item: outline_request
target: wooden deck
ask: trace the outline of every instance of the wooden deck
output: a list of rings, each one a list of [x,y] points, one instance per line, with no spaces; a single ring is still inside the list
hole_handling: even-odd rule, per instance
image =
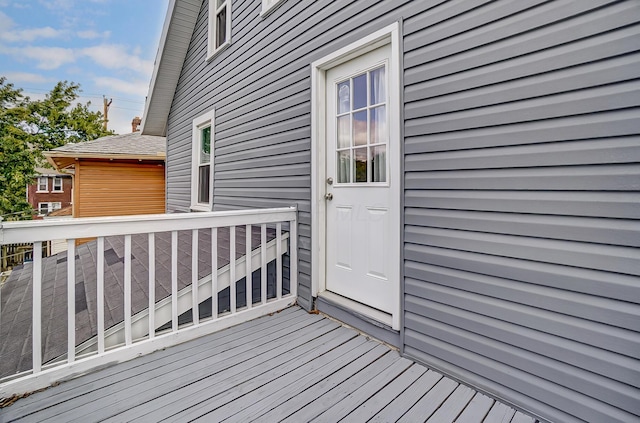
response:
[[[278,421],[359,422],[369,421],[384,422],[400,421],[407,422],[498,422],[531,423],[535,420],[421,365],[399,356],[397,352],[325,317],[306,313],[296,306],[273,315],[260,318],[208,336],[76,378],[20,400],[0,411],[0,421],[38,422],[43,421],[85,422],[94,421],[158,421],[181,422],[189,421],[272,422]]]

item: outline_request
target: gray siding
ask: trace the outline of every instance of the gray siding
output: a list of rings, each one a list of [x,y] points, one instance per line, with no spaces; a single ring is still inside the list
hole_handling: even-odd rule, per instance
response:
[[[640,261],[640,136],[640,82],[640,5],[637,1],[470,2],[450,2],[404,21],[405,69],[405,340],[405,353],[502,397],[535,414],[556,421],[636,421],[640,412]]]
[[[187,211],[189,206],[192,119],[216,108],[214,206],[217,210],[297,205],[300,211],[300,304],[311,308],[310,103],[310,63],[392,22],[403,20],[405,129],[404,152],[404,353],[546,419],[558,421],[633,421],[640,412],[640,251],[640,164],[640,81],[640,13],[638,1],[453,0],[411,1],[287,1],[267,18],[260,18],[260,0],[233,0],[232,45],[211,61],[205,62],[208,1],[203,2],[177,88],[168,122],[167,203],[168,211]]]

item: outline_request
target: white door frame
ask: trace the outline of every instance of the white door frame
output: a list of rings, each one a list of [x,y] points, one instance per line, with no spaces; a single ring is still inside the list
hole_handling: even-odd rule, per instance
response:
[[[390,275],[395,275],[398,281],[394,289],[395,310],[392,314],[390,324],[393,329],[400,330],[400,251],[401,159],[400,154],[401,150],[400,103],[401,84],[400,71],[401,67],[400,44],[400,23],[396,22],[369,35],[312,63],[311,68],[312,97],[311,112],[311,145],[312,167],[311,179],[312,247],[312,295],[316,296],[325,290],[326,272],[326,201],[324,197],[326,190],[326,136],[325,132],[326,108],[326,71],[331,68],[384,45],[391,44],[391,57],[389,65],[389,106],[391,111],[396,110],[396,113],[391,113],[389,122],[390,138],[398,143],[392,154],[390,149],[388,159],[392,165],[390,176],[392,201],[390,211],[390,224],[392,229],[390,240],[393,267],[390,271]],[[371,313],[372,317],[376,318],[376,313]]]

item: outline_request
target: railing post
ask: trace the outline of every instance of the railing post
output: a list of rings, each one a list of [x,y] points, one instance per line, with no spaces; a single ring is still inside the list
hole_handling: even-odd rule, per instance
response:
[[[251,261],[252,253],[252,225],[245,225],[245,243],[246,241],[245,250],[245,272],[246,276],[245,280],[246,302],[246,306],[249,310],[252,306],[252,265]]]
[[[261,228],[261,291],[261,303],[266,305],[267,299],[267,286],[268,288],[267,279],[267,250],[266,252],[267,244],[267,225],[262,223]]]
[[[97,261],[97,330],[98,352],[100,354],[104,353],[105,349],[105,339],[104,332],[105,328],[104,317],[104,237],[98,237],[97,242],[97,251],[96,255]]]
[[[199,234],[197,229],[192,230],[192,231],[192,260],[191,264],[192,268],[191,270],[192,278],[191,282],[192,284],[191,288],[192,290],[192,318],[194,326],[199,324],[199,306],[198,283],[198,238]]]
[[[229,227],[230,235],[230,300],[230,309],[232,314],[236,312],[236,251],[236,227],[234,226]]]
[[[127,346],[132,344],[132,329],[131,325],[132,313],[132,300],[131,277],[131,235],[129,234],[124,237],[125,244],[124,259],[124,319],[125,339],[125,343]]]
[[[171,299],[172,321],[172,331],[174,332],[178,330],[178,303],[177,299],[178,291],[178,231],[171,231]]]
[[[281,300],[282,296],[282,241],[282,223],[278,222],[276,225],[276,252],[277,250],[276,259],[276,298]]]
[[[298,269],[297,271],[298,263],[297,238],[297,227],[298,223],[297,216],[297,210],[296,213],[296,218],[290,222],[290,238],[289,236],[290,244],[290,285],[289,289],[292,296],[297,296],[297,281]]]
[[[149,267],[149,292],[148,299],[149,297],[148,313],[149,339],[154,338],[155,334],[155,263],[155,233],[148,233]]]
[[[71,239],[67,241],[67,303],[68,311],[67,315],[68,323],[67,327],[68,333],[68,346],[67,351],[68,363],[71,363],[75,361],[75,239]]]
[[[211,228],[211,258],[212,266],[211,264],[212,274],[212,320],[217,319],[218,313],[218,228]]]
[[[41,308],[42,282],[42,241],[34,242],[33,251],[33,293],[32,330],[32,350],[33,372],[38,374],[41,370],[42,362],[42,350],[41,323],[42,325],[41,316],[42,312]]]

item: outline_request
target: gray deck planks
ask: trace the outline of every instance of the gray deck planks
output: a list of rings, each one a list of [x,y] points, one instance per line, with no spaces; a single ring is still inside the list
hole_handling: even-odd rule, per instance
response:
[[[428,370],[424,366],[412,365],[408,369],[377,392],[342,420],[344,422],[351,422],[356,423],[364,421],[368,421],[376,414],[390,403],[394,399],[398,397]]]
[[[480,393],[476,393],[471,401],[456,420],[456,423],[477,423],[482,421],[496,401]]]
[[[483,423],[510,423],[515,413],[515,410],[508,406],[502,403],[496,402],[491,409],[483,421]]]
[[[388,348],[378,344],[374,348],[326,378],[318,381],[310,388],[298,393],[294,396],[287,400],[287,402],[279,405],[263,415],[257,417],[254,421],[280,421],[288,417],[310,403],[331,390],[362,370],[373,362],[389,352]]]
[[[469,423],[489,422],[534,423],[534,419],[418,364],[403,358],[395,351],[321,316],[308,314],[296,306],[273,315],[260,318],[214,334],[79,377],[36,394],[0,411],[0,421],[7,422],[18,419],[22,422],[43,421],[187,421],[201,417],[201,421],[346,421],[431,421]]]
[[[86,377],[73,379],[56,387],[55,392],[46,391],[37,393],[23,399],[7,410],[7,418],[23,414],[25,410],[32,409],[35,404],[42,409],[62,403],[71,399],[105,387],[125,379],[146,373],[148,370],[174,360],[184,354],[192,355],[196,352],[205,349],[209,350],[219,344],[228,345],[236,339],[241,339],[251,336],[251,333],[258,331],[266,331],[288,325],[288,321],[304,320],[312,323],[312,319],[307,320],[307,313],[297,308],[289,308],[281,311],[279,322],[275,324],[264,317],[247,322],[235,330],[228,329],[185,343],[177,345],[171,348],[158,351],[151,354],[91,373]]]
[[[239,397],[244,393],[254,390],[285,373],[308,363],[318,356],[326,353],[332,349],[353,338],[357,335],[355,331],[344,328],[338,328],[336,332],[321,338],[315,339],[307,344],[310,348],[302,355],[285,357],[284,362],[278,361],[278,365],[269,370],[255,377],[247,379],[236,385],[231,386],[233,389],[228,390],[218,395],[210,396],[198,404],[189,408],[179,415],[175,414],[166,421],[173,422],[178,422],[196,419],[208,413],[213,410],[226,404]],[[204,419],[210,421],[210,419]]]
[[[432,415],[457,387],[459,383],[447,378],[443,378],[405,414],[397,421],[402,422],[411,423],[419,421],[425,421]]]
[[[439,408],[427,421],[427,423],[437,423],[450,421],[454,421],[471,400],[475,393],[473,389],[463,385],[459,385],[456,389]]]
[[[428,393],[444,376],[432,370],[429,370],[406,389],[404,393],[396,398],[369,421],[380,423],[389,422],[394,422],[401,418],[404,413],[416,404],[418,400]]]
[[[345,417],[369,398],[405,371],[414,363],[411,361],[400,357],[392,364],[366,383],[362,385],[351,394],[340,401],[318,416],[314,421],[323,422],[335,422],[339,421]]]

